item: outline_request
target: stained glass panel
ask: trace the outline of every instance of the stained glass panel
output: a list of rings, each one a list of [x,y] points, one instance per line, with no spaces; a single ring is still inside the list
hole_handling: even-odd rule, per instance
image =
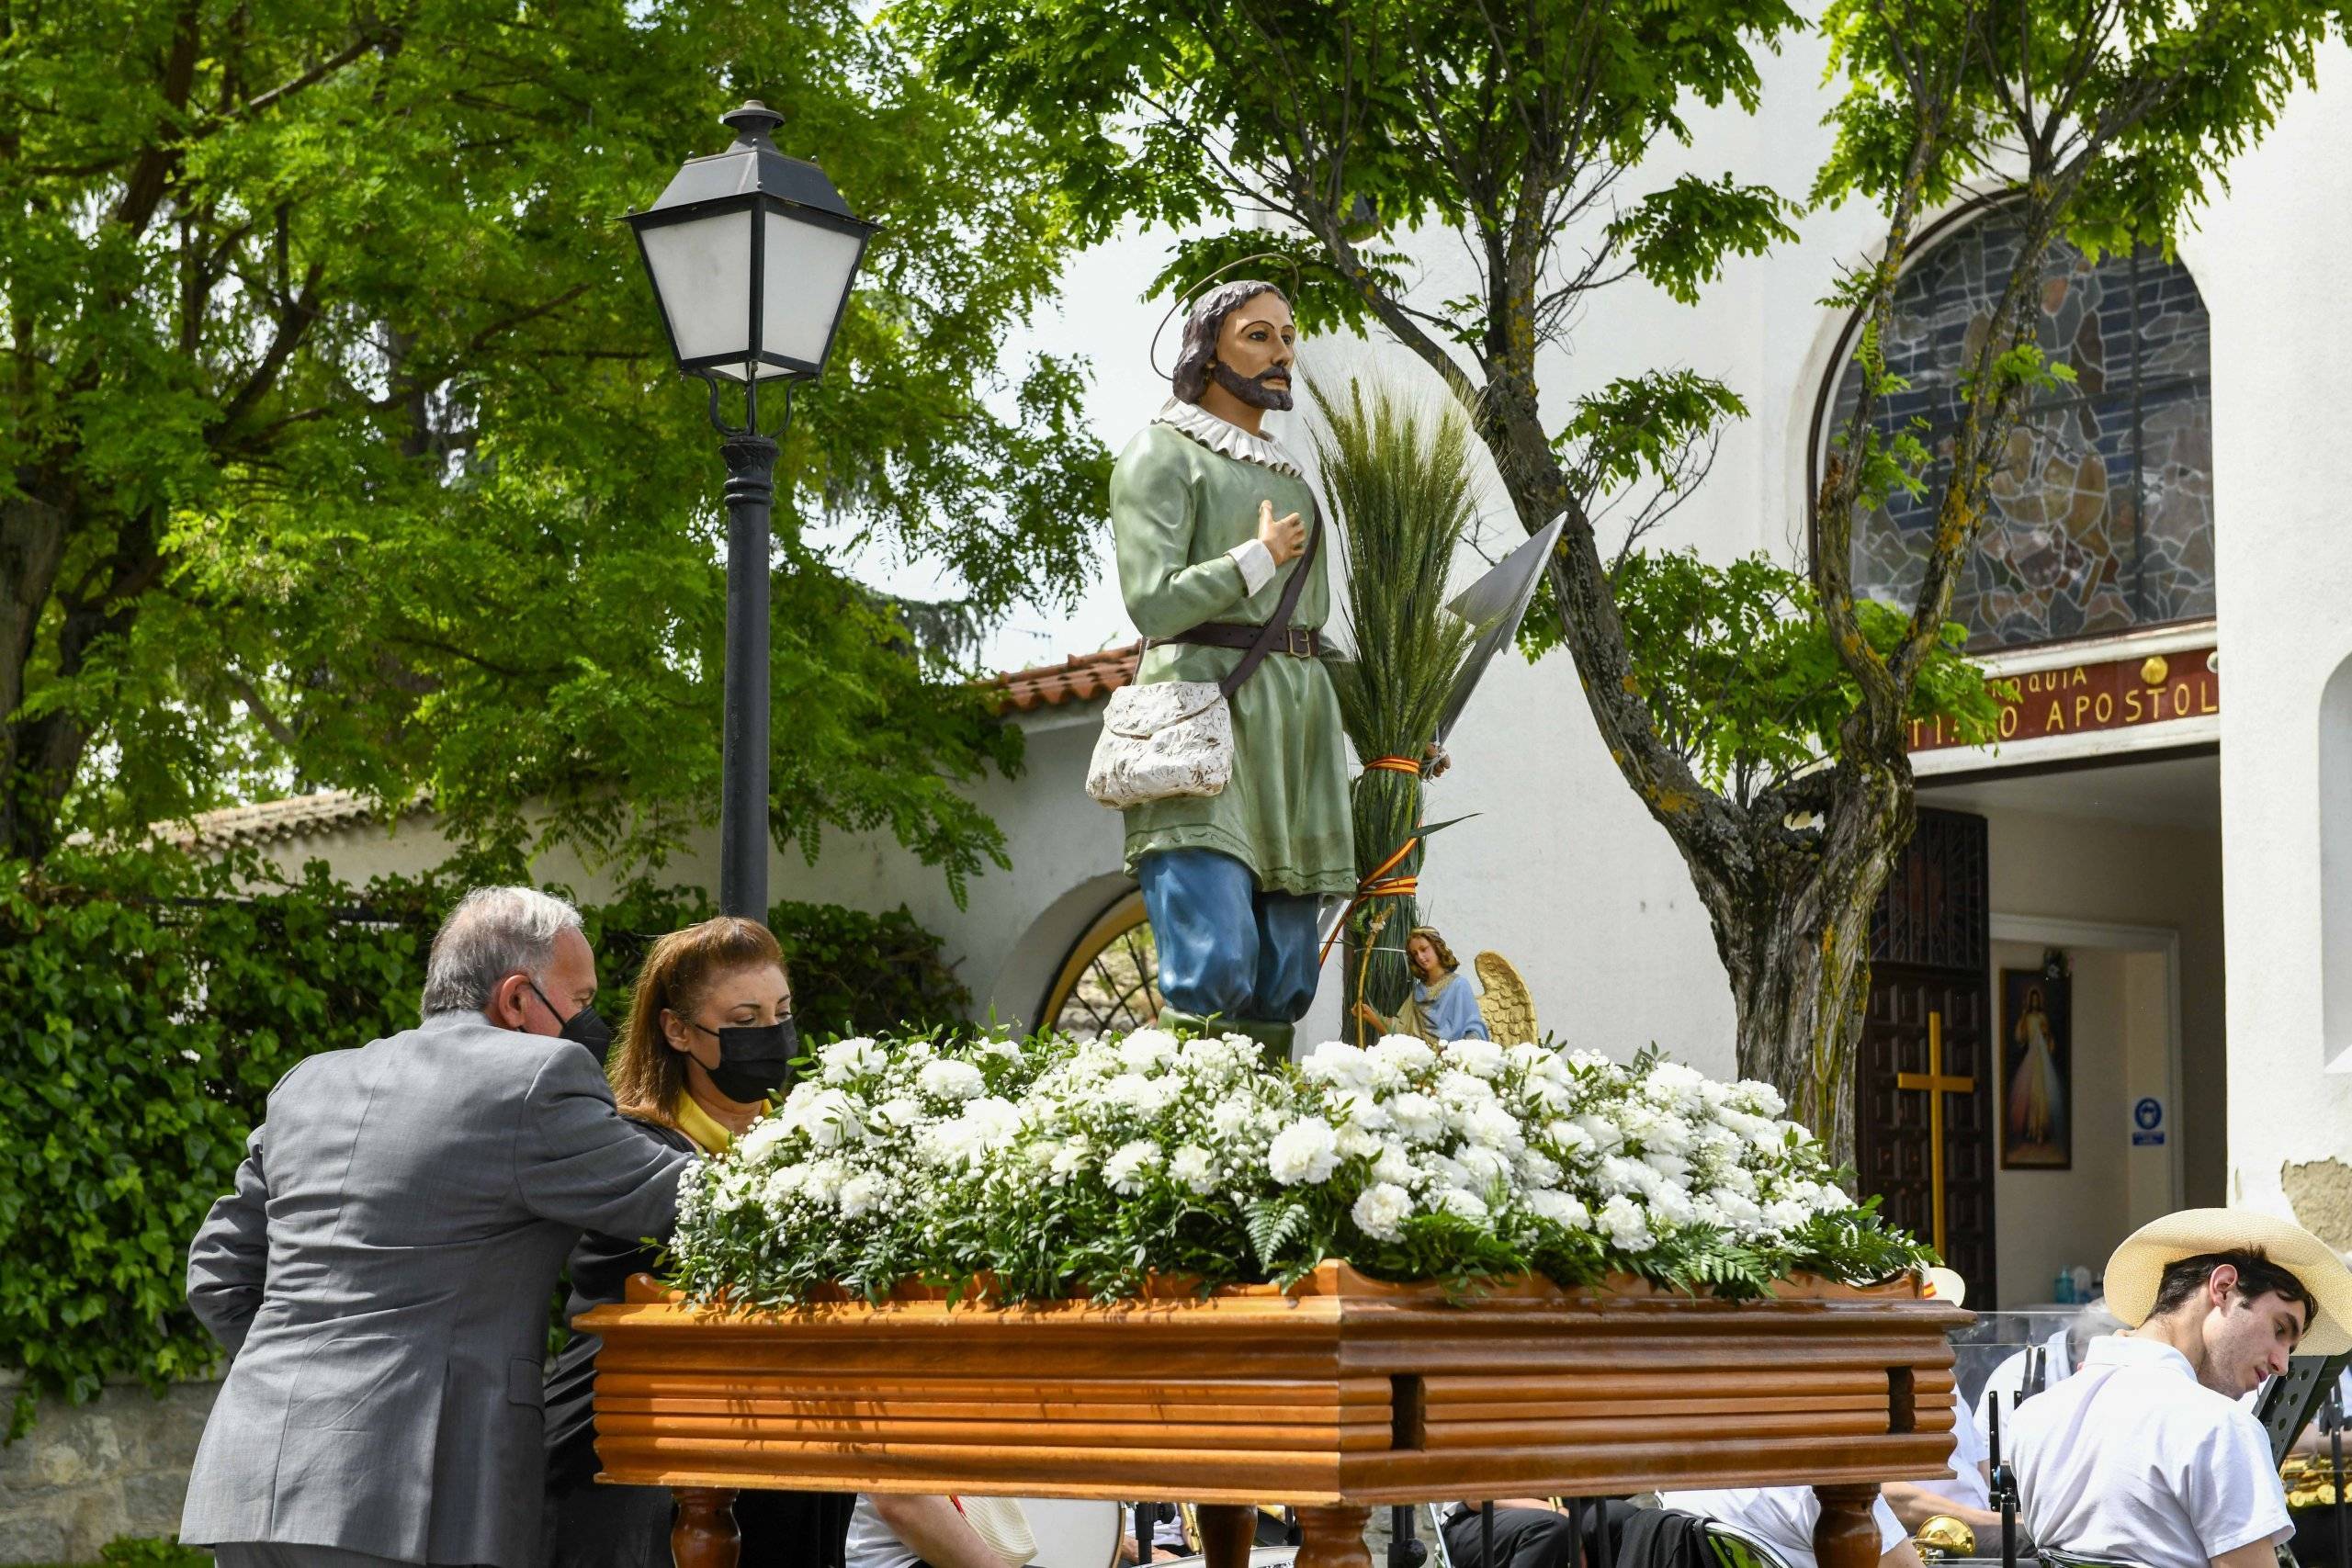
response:
[[[2020,420],[1991,483],[1989,515],[1954,595],[1951,616],[1971,628],[1973,648],[1984,649],[2093,636],[2214,615],[2209,320],[2187,271],[2154,251],[2091,260],[2061,241],[2045,258],[2036,317],[2044,352],[2074,367],[2077,379],[2040,396]],[[1927,491],[1859,519],[1853,550],[1857,592],[1909,605],[1922,572],[1962,403],[1958,375],[1988,326],[2019,238],[2014,223],[1996,210],[1938,244],[1906,273],[1899,287],[1887,366],[1911,385],[1886,401],[1877,423],[1888,435],[1921,417],[1932,461]],[[1825,449],[1853,408],[1859,373],[1849,364],[1822,437]]]

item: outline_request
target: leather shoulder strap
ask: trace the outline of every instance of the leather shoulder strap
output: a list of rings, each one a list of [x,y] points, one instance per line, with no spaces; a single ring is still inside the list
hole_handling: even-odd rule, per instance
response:
[[[1278,640],[1286,635],[1306,579],[1316,562],[1324,530],[1319,506],[1311,496],[1309,503],[1315,518],[1309,542],[1286,584],[1273,612],[1257,640],[1247,649],[1232,671],[1217,683],[1227,702],[1258,668]]]

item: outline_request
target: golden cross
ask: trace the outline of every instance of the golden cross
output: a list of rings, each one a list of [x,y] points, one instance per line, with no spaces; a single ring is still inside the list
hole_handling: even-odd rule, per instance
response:
[[[1946,1190],[1942,1100],[1946,1093],[1972,1093],[1976,1086],[1973,1077],[1944,1075],[1942,1068],[1941,1013],[1931,1011],[1928,1017],[1928,1070],[1926,1074],[1898,1073],[1894,1080],[1897,1089],[1924,1090],[1929,1094],[1929,1119],[1932,1244],[1939,1256],[1946,1255]]]

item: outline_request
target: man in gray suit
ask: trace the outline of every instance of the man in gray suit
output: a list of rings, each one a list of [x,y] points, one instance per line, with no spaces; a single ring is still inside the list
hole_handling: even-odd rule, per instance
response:
[[[194,1463],[180,1536],[215,1548],[222,1568],[360,1567],[376,1561],[526,1568],[537,1558],[542,1494],[542,1366],[548,1301],[564,1258],[584,1229],[625,1235],[665,1235],[674,1222],[678,1176],[689,1158],[634,1131],[619,1118],[598,1062],[605,1033],[594,1013],[594,962],[571,905],[528,888],[476,889],[450,914],[430,951],[421,1027],[362,1047],[310,1056],[277,1083],[230,1194],[217,1201],[189,1249],[189,1303],[232,1359]]]

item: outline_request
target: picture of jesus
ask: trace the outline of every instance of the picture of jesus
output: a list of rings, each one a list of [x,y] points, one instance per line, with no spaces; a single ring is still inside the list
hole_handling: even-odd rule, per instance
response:
[[[2071,1166],[2071,1102],[2070,977],[2052,977],[2038,970],[2003,970],[2002,1168],[2068,1169]]]

